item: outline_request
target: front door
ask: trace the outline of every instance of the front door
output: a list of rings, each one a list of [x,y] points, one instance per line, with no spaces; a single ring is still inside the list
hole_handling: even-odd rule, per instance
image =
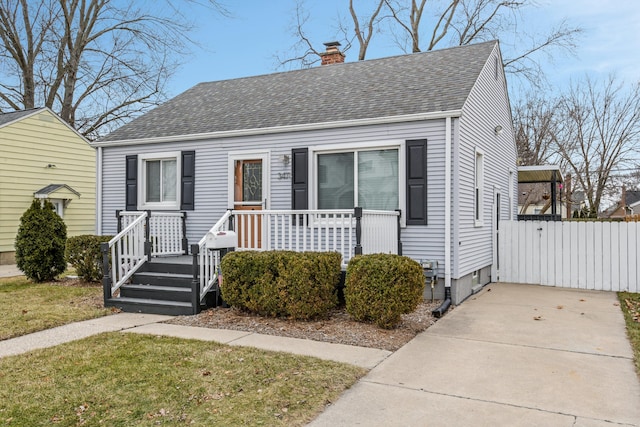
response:
[[[264,185],[264,168],[263,159],[259,158],[253,159],[237,159],[233,160],[233,180],[234,184],[233,193],[234,197],[233,202],[233,209],[239,211],[262,211],[265,202]],[[238,214],[236,217],[236,231],[238,235],[238,244],[240,248],[255,249],[262,249],[262,223],[261,216],[257,214],[249,214]]]

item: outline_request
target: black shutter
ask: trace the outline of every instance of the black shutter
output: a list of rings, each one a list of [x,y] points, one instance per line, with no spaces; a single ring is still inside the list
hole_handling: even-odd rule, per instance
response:
[[[181,176],[181,210],[194,210],[194,206],[195,160],[195,151],[182,151]]]
[[[138,195],[137,187],[138,165],[138,159],[137,155],[126,156],[126,172],[125,177],[126,185],[125,189],[126,201],[126,211],[135,211],[138,209],[137,202],[137,193]]]
[[[407,212],[406,221],[407,225],[427,225],[427,139],[424,140],[412,140],[406,141],[406,145],[407,201]]]
[[[292,210],[304,210],[308,209],[308,148],[292,149],[292,191],[291,195],[292,199]]]

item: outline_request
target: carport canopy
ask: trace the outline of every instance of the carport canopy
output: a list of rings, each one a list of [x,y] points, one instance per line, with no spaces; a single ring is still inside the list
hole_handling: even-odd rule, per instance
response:
[[[558,183],[563,184],[563,173],[558,165],[537,165],[533,166],[518,166],[518,183],[549,183],[551,196],[551,214],[555,217],[557,214],[557,197],[556,188]]]
[[[518,183],[554,183],[552,182],[563,183],[563,174],[559,165],[538,165],[534,166],[518,166]]]

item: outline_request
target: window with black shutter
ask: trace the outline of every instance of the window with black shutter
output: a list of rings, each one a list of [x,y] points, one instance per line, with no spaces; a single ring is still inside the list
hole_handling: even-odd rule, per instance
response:
[[[407,177],[406,181],[407,187],[407,208],[406,221],[407,225],[427,225],[427,139],[423,140],[408,140],[406,143],[406,171]]]

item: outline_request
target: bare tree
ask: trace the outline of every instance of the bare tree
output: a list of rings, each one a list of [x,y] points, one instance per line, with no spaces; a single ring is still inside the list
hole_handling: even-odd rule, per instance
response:
[[[542,165],[558,160],[556,142],[558,127],[558,101],[529,94],[512,107],[515,136],[520,165]]]
[[[90,138],[96,137],[136,115],[141,114],[165,99],[165,84],[192,43],[188,36],[192,26],[170,0],[140,8],[134,0],[0,0],[0,112],[46,106],[59,114],[61,118]],[[205,0],[206,5],[222,15],[227,13],[215,0]]]
[[[341,20],[340,33],[344,36],[340,41],[347,45],[346,52],[353,43],[358,45],[358,60],[364,60],[375,33],[390,39],[404,52],[429,51],[439,47],[454,46],[495,39],[501,39],[503,47],[505,71],[519,76],[538,87],[544,81],[543,74],[536,59],[538,54],[545,53],[552,56],[558,48],[570,53],[582,30],[563,21],[545,31],[534,34],[523,33],[520,29],[525,9],[534,5],[534,0],[430,0],[378,0],[372,3],[372,9],[357,12],[353,0],[349,0],[350,24]],[[296,39],[306,48],[303,62],[300,55],[277,59],[280,65],[299,64],[304,67],[317,61],[308,61],[309,57],[321,53],[313,48],[313,42],[304,35],[304,25],[309,16],[302,3],[298,3],[296,14],[298,18],[293,32]],[[421,37],[428,34],[425,44]]]
[[[616,170],[632,167],[640,142],[640,82],[629,87],[610,76],[602,85],[587,77],[584,82],[573,84],[568,94],[563,97],[560,103],[560,116],[557,140],[557,149],[576,179],[578,186],[585,192],[591,210],[599,211],[603,198],[610,186]]]
[[[386,0],[379,0],[372,14],[364,19],[366,22],[363,29],[361,25],[359,16],[356,12],[353,4],[353,0],[349,0],[349,10],[354,26],[355,37],[357,38],[359,47],[358,60],[365,60],[366,54],[369,44],[378,24],[382,18],[378,18],[378,17]]]

